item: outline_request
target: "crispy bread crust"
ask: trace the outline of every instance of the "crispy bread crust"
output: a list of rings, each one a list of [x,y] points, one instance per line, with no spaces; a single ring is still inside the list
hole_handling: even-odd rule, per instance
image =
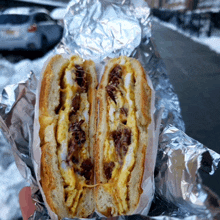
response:
[[[99,114],[99,119],[97,131],[97,142],[94,151],[96,152],[95,157],[95,169],[96,179],[98,184],[106,183],[106,179],[103,172],[103,155],[104,139],[106,135],[107,121],[107,93],[105,88],[108,83],[108,77],[112,68],[117,64],[123,63],[122,60],[128,60],[136,73],[136,79],[134,91],[135,97],[136,116],[137,124],[139,135],[139,145],[138,150],[136,154],[136,162],[132,170],[130,175],[130,179],[128,183],[129,210],[126,214],[132,214],[137,207],[142,191],[141,187],[143,176],[144,170],[144,166],[146,151],[147,146],[146,145],[148,137],[147,132],[147,128],[151,121],[150,115],[151,95],[151,89],[148,85],[145,73],[143,68],[140,63],[136,60],[131,58],[123,57],[111,59],[106,66],[98,91],[98,98],[99,108],[96,113]],[[98,211],[106,216],[114,216],[118,215],[116,203],[113,195],[110,195],[107,191],[106,192],[102,184],[95,189],[95,197],[97,209]]]
[[[44,72],[41,87],[39,105],[40,136],[42,153],[41,162],[41,184],[46,197],[47,202],[50,207],[60,218],[87,217],[94,212],[95,203],[98,211],[106,216],[114,216],[118,215],[118,210],[114,196],[105,190],[102,184],[107,182],[103,170],[103,148],[106,135],[108,131],[107,118],[108,118],[107,101],[107,93],[105,87],[107,86],[109,74],[111,70],[116,64],[120,64],[123,59],[128,60],[136,73],[134,92],[135,98],[136,118],[138,130],[138,134],[139,146],[136,155],[136,161],[129,178],[127,185],[128,186],[129,210],[126,214],[132,214],[137,207],[142,191],[141,187],[144,170],[144,165],[147,146],[148,134],[147,130],[148,126],[151,122],[150,113],[151,98],[152,92],[147,82],[146,76],[143,68],[137,60],[123,56],[118,58],[111,59],[106,66],[104,73],[97,92],[96,88],[98,84],[94,61],[89,60],[84,62],[83,66],[86,72],[89,73],[88,82],[88,100],[90,104],[90,108],[89,115],[90,119],[89,126],[90,154],[92,161],[95,166],[95,174],[96,182],[100,185],[95,188],[95,193],[91,188],[86,188],[78,205],[76,216],[72,216],[65,204],[64,182],[59,168],[57,154],[57,144],[55,136],[55,131],[58,121],[58,116],[56,112],[60,100],[57,93],[59,89],[59,82],[63,72],[70,62],[68,59],[64,59],[61,55],[55,55],[49,62]],[[51,104],[52,97],[55,96],[57,101]]]
[[[147,147],[146,143],[148,142],[148,131],[147,133],[148,126],[151,122],[151,118],[150,115],[152,91],[150,87],[147,82],[145,72],[139,61],[130,58],[130,62],[133,68],[138,73],[136,79],[135,93],[137,117],[137,123],[139,131],[139,145],[136,162],[134,167],[131,173],[131,177],[128,185],[129,187],[129,196],[130,200],[129,202],[130,210],[128,214],[132,214],[132,210],[133,212],[137,206],[139,202],[140,195],[142,192],[141,184],[143,179],[145,158]]]
[[[56,110],[60,103],[59,91],[60,87],[59,83],[65,69],[68,65],[70,61],[68,59],[64,59],[61,55],[53,56],[47,65],[43,75],[41,86],[39,105],[39,113],[40,131],[39,133],[41,141],[41,183],[46,199],[46,200],[52,211],[56,213],[60,219],[66,217],[70,218],[77,217],[87,217],[94,212],[93,189],[89,188],[85,188],[84,193],[79,202],[77,209],[76,216],[73,216],[65,205],[65,200],[64,183],[63,178],[59,169],[59,164],[57,154],[56,127],[57,127],[58,117]],[[97,76],[94,62],[90,61],[85,61],[83,65],[89,76],[88,79],[88,100],[91,106],[89,114],[90,119],[89,128],[89,140],[91,140],[90,149],[90,155],[93,162],[93,145],[95,141],[96,127],[95,123],[96,119],[95,111],[96,99]]]
[[[90,126],[89,134],[90,142],[91,145],[89,146],[93,146],[95,145],[96,129],[97,113],[96,115],[97,102],[97,98],[96,100],[97,95],[97,91],[96,89],[98,84],[96,72],[95,64],[94,62],[90,60],[86,60],[84,63],[85,69],[85,71],[90,73],[91,75],[88,80],[90,85],[88,92],[88,99],[91,104],[90,113],[89,111],[90,122],[89,126]],[[93,159],[93,147],[91,147],[90,150],[90,156],[91,154]]]
[[[52,93],[56,93],[57,94],[60,87],[58,84],[56,88],[54,88],[53,83],[55,81],[59,82],[63,69],[68,65],[69,61],[65,59],[60,55],[54,55],[56,56],[52,57],[47,65],[42,78],[40,95],[39,106],[39,115],[42,117],[39,117],[40,127],[40,137],[42,144],[44,141],[44,131],[48,124],[50,124],[55,120],[57,120],[57,117],[55,113],[54,113],[56,108],[58,107],[59,103],[56,102],[52,103],[50,102]]]
[[[89,115],[90,120],[89,123],[89,131],[90,151],[89,149],[91,160],[94,165],[93,147],[95,143],[96,133],[96,116],[95,112],[96,106],[96,98],[97,92],[96,88],[98,84],[96,71],[95,64],[94,62],[90,60],[86,60],[83,65],[84,66],[84,70],[88,73],[88,79],[87,77],[89,87],[88,90],[88,100],[91,106],[90,108]],[[93,213],[95,208],[94,197],[94,189],[92,188],[87,188],[84,193],[77,208],[78,209],[77,214],[77,216],[85,218],[92,214]],[[94,176],[94,173],[92,173],[92,176]],[[94,181],[92,181],[92,184],[94,184]]]
[[[58,161],[55,154],[54,150],[54,146],[49,144],[46,144],[41,147],[42,151],[41,162],[41,184],[48,204],[53,212],[58,213],[60,218],[69,217],[71,217],[68,211],[65,207],[64,196],[64,192],[63,187],[61,187],[63,184],[63,180],[61,175],[60,174],[58,166]]]

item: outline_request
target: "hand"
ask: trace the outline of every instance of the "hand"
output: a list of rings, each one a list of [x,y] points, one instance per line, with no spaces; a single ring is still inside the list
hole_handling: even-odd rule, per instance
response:
[[[22,214],[23,218],[23,220],[28,220],[29,217],[34,214],[35,208],[36,208],[34,204],[34,202],[31,197],[31,188],[29,187],[25,187],[20,191],[19,196],[19,201]]]

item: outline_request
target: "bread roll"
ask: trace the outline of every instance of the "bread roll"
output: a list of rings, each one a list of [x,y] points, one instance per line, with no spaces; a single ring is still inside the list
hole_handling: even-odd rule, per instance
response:
[[[97,79],[94,61],[84,61],[78,56],[74,56],[70,59],[66,59],[59,55],[52,57],[44,72],[41,87],[39,105],[40,136],[42,153],[41,158],[41,184],[46,197],[46,200],[50,207],[60,218],[87,217],[95,211],[95,205],[98,211],[108,217],[112,216],[133,214],[138,205],[142,191],[141,187],[145,166],[145,161],[148,139],[148,128],[151,122],[151,103],[152,91],[148,84],[144,70],[140,63],[135,59],[122,56],[118,58],[111,59],[106,66],[98,91],[96,96]],[[93,183],[95,178],[97,184]]]
[[[94,212],[95,205],[92,185],[94,184],[94,170],[93,147],[95,142],[96,126],[96,116],[95,112],[96,106],[96,92],[97,82],[95,66],[94,62],[90,60],[84,61],[78,56],[74,56],[69,59],[64,58],[60,55],[55,55],[49,62],[43,74],[41,86],[39,105],[39,113],[41,149],[42,153],[41,158],[41,184],[47,201],[52,211],[56,213],[59,218],[87,217]]]
[[[95,190],[95,199],[97,210],[106,216],[128,215],[133,213],[138,205],[142,190],[141,186],[144,172],[144,164],[148,139],[148,127],[151,122],[151,113],[150,111],[152,91],[147,82],[144,70],[140,63],[135,59],[122,56],[110,60],[106,66],[98,91],[98,100],[99,106],[97,112],[98,116],[97,143],[94,149],[95,153],[95,173],[98,186]]]

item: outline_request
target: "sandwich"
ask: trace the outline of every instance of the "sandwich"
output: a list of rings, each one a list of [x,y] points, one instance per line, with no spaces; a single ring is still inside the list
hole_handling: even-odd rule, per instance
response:
[[[41,179],[40,183],[44,192],[46,200],[52,211],[57,214],[59,218],[87,217],[94,212],[95,207],[93,187],[94,181],[94,162],[93,147],[95,143],[96,125],[96,98],[97,76],[94,62],[90,60],[83,61],[80,56],[74,56],[68,59],[60,55],[55,55],[49,61],[42,76],[39,103],[39,115],[40,131],[39,131],[41,150]]]
[[[140,63],[135,59],[123,56],[109,60],[105,68],[98,90],[96,89],[98,84],[94,61],[84,60],[77,55],[67,59],[60,55],[56,55],[48,62],[42,77],[39,101],[39,117],[40,129],[39,133],[41,146],[41,179],[40,183],[44,192],[46,200],[52,211],[57,214],[59,218],[72,217],[86,218],[96,210],[107,217],[133,214],[139,203],[142,192],[141,186],[143,178],[148,139],[148,128],[151,122],[151,103],[152,91],[148,84],[144,70]]]
[[[141,187],[145,165],[145,161],[148,139],[148,128],[151,122],[151,99],[152,91],[148,84],[144,70],[140,63],[135,59],[123,56],[111,59],[107,64],[98,89],[98,124],[95,150],[95,177],[98,185],[95,190],[95,200],[97,211],[106,216],[128,215],[133,214],[138,205],[142,191]]]

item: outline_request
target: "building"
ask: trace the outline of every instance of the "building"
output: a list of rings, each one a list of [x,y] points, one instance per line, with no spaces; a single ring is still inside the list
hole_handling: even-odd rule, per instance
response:
[[[197,9],[220,9],[220,0],[199,0],[198,2]]]
[[[0,0],[0,11],[6,8],[15,7],[37,7],[43,7],[50,11],[58,7],[63,7],[65,8],[68,4],[69,0],[34,0]]]
[[[189,10],[202,9],[220,9],[220,0],[146,0],[149,5],[151,8],[164,9],[169,9],[181,11]]]
[[[187,6],[187,2],[190,0],[146,0],[151,8],[161,8],[165,9],[180,10],[185,10]]]

